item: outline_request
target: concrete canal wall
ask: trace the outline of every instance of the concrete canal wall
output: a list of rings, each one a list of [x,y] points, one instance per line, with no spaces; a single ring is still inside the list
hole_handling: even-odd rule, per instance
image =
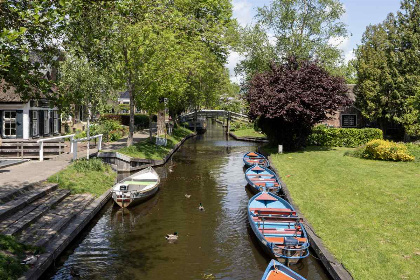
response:
[[[196,135],[196,133],[192,133],[184,138],[178,143],[173,148],[164,159],[160,160],[145,159],[135,158],[116,152],[110,151],[112,152],[106,152],[106,151],[98,153],[97,157],[102,159],[103,161],[108,163],[112,165],[114,169],[118,172],[131,172],[143,169],[149,167],[159,166],[165,164],[170,158],[186,140]]]
[[[253,142],[268,143],[268,140],[265,138],[249,137],[240,137],[236,136],[233,132],[229,132],[229,135],[235,139],[236,140],[244,141]]]

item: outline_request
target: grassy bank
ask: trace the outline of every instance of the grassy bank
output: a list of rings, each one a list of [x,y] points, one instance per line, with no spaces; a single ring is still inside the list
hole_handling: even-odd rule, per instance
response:
[[[28,255],[37,254],[38,249],[32,246],[25,245],[17,242],[15,238],[11,236],[0,235],[0,279],[18,279],[28,268],[28,266],[20,264],[23,259]]]
[[[109,165],[104,163],[99,159],[90,159],[89,161],[85,160],[79,160],[71,164],[65,169],[49,177],[47,182],[58,183],[60,188],[69,189],[73,194],[78,193],[89,193],[93,194],[97,197],[101,195],[115,183],[116,175]]]
[[[173,133],[171,136],[167,136],[167,146],[160,146],[156,145],[156,140],[154,137],[152,140],[142,141],[133,145],[129,147],[125,147],[121,149],[117,150],[118,152],[132,157],[146,159],[162,160],[173,148],[179,142],[184,138],[194,132],[182,127],[180,127],[173,129]]]
[[[347,148],[324,149],[320,148],[309,148],[307,151],[272,155],[272,164],[277,168],[288,187],[295,202],[312,225],[332,254],[348,269],[355,279],[416,279],[420,262],[419,234],[420,229],[418,219],[420,212],[418,207],[420,194],[420,162],[392,162],[368,160],[345,156],[345,152],[351,150]]]
[[[252,128],[247,128],[245,129],[241,129],[233,131],[232,132],[235,136],[240,137],[245,137],[262,138],[266,138],[266,135],[262,133],[256,131]]]

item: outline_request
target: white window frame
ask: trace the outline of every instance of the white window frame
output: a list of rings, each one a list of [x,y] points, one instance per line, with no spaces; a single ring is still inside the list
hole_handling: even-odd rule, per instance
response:
[[[54,134],[55,134],[59,133],[58,126],[58,111],[54,110],[53,113],[53,126]]]
[[[17,112],[14,110],[4,110],[2,114],[2,136],[5,138],[16,138],[17,130],[17,120],[16,122]],[[6,135],[6,123],[7,121],[11,123],[13,119],[14,119],[15,127],[15,134],[13,135]],[[15,118],[11,118],[6,118],[6,112],[10,112],[10,113],[14,112],[15,114]]]
[[[342,114],[341,117],[341,127],[346,128],[353,128],[357,127],[357,114]],[[353,126],[344,126],[344,117],[346,116],[355,116],[355,125]]]
[[[39,112],[35,110],[33,111],[32,112],[32,136],[39,136]]]
[[[46,134],[50,134],[50,123],[49,125],[50,115],[49,110],[45,110],[44,113],[44,135]]]

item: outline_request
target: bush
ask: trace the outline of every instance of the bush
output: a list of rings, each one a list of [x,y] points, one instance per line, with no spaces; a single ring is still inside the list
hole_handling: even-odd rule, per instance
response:
[[[248,122],[233,122],[230,127],[231,131],[236,131],[246,129],[250,129],[254,128],[254,123]]]
[[[354,152],[349,155],[357,157],[369,159],[379,160],[400,161],[414,161],[415,157],[409,153],[406,145],[393,142],[385,140],[381,140],[377,139],[378,140],[373,140],[364,145],[360,147]]]
[[[130,118],[129,114],[105,114],[101,116],[101,119],[105,119],[117,121],[121,124],[127,126],[129,126],[129,122]],[[149,126],[149,118],[147,115],[141,114],[135,114],[134,119],[134,123],[137,128],[137,129],[141,129],[148,128]]]
[[[328,128],[324,125],[317,125],[312,130],[312,134],[308,138],[307,143],[308,145],[325,146],[353,147],[357,147],[365,144],[372,140],[379,139],[383,139],[383,135],[381,130],[374,128],[364,128],[360,129],[356,128]]]

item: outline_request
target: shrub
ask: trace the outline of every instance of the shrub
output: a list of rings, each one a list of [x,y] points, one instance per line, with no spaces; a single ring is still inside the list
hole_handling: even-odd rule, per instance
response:
[[[317,125],[312,130],[312,134],[308,138],[307,145],[326,146],[355,147],[357,147],[365,144],[372,140],[379,139],[383,139],[383,135],[381,129],[371,128],[364,128],[360,129],[356,128],[328,128],[324,125]]]
[[[378,140],[373,140],[362,146],[357,149],[350,155],[358,157],[369,159],[379,160],[402,161],[414,161],[415,157],[409,153],[406,145],[393,142],[385,140],[381,140],[377,139]]]
[[[254,123],[248,122],[233,122],[230,127],[231,131],[234,131],[246,129],[250,129],[254,128]]]
[[[129,114],[105,114],[101,116],[101,119],[105,119],[117,121],[121,124],[127,126],[129,126],[129,121],[130,117]],[[149,126],[149,118],[147,115],[143,114],[135,114],[134,119],[134,123],[137,128],[137,129],[141,129],[148,128]]]

